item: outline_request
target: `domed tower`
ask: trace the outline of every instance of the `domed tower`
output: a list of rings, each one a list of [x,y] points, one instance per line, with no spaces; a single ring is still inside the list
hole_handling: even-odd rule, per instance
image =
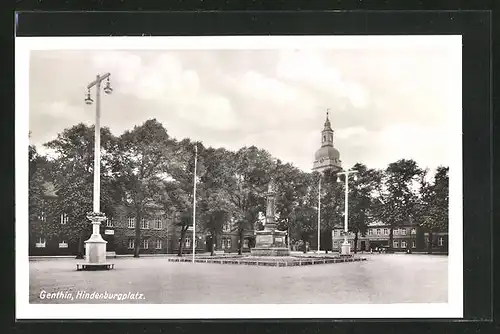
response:
[[[328,117],[329,113],[327,112],[326,116],[326,120],[324,124],[324,128],[321,133],[322,139],[322,144],[320,149],[316,151],[315,156],[315,160],[313,166],[313,171],[323,172],[328,169],[333,169],[334,171],[338,171],[342,170],[340,156],[338,150],[334,148],[333,143],[333,131]]]

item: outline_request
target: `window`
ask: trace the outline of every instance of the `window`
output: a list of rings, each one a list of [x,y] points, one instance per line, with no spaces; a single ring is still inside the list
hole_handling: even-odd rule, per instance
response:
[[[393,243],[393,247],[396,248],[400,247],[399,246],[399,242],[398,241],[394,241]]]
[[[162,229],[162,219],[160,218],[156,218],[154,221],[154,228],[157,229]]]
[[[249,240],[248,239],[244,239],[243,246],[243,248],[249,248]]]
[[[406,235],[407,230],[405,229],[407,228],[402,228],[401,230],[401,234],[404,235]]]
[[[388,235],[389,234],[389,230],[386,228],[384,228],[384,235]]]
[[[412,248],[416,248],[416,243],[414,239],[412,242]]]
[[[411,230],[411,234],[413,235],[416,234],[416,228],[412,228]]]
[[[156,249],[161,249],[162,247],[162,240],[158,239],[156,241]]]
[[[398,235],[399,233],[399,229],[394,229],[393,232],[394,235]]]
[[[36,248],[45,248],[46,246],[46,242],[45,238],[39,238],[35,245]]]
[[[63,240],[59,242],[59,248],[68,248],[68,243],[65,241]]]
[[[444,241],[443,237],[440,237],[438,240],[438,246],[443,246],[443,241]]]
[[[335,241],[333,243],[333,248],[337,248],[338,247],[338,243],[339,242]]]
[[[142,242],[142,248],[144,249],[148,249],[149,244],[148,240],[149,241],[148,239],[143,239]]]
[[[369,235],[372,235],[373,234],[373,230],[371,229],[369,229],[368,232]]]
[[[381,233],[381,229],[377,229],[377,235],[380,235]]]
[[[107,218],[106,221],[106,227],[113,227],[113,222],[112,218]]]
[[[67,214],[66,213],[62,213],[64,214],[61,214],[60,221],[61,224],[67,224],[69,220],[69,218]]]
[[[149,221],[144,218],[142,218],[141,221],[141,229],[149,229]]]
[[[406,248],[406,241],[401,241],[401,248]]]
[[[191,247],[191,239],[189,238],[185,238],[184,242],[184,246],[187,247]]]
[[[46,215],[44,211],[42,211],[39,216],[39,218],[38,216],[39,220],[44,221],[46,221]]]
[[[135,228],[135,217],[129,217],[128,220],[128,228]]]
[[[128,241],[128,248],[130,249],[134,249],[135,247],[135,239],[130,238]]]
[[[231,222],[228,221],[224,223],[223,228],[223,232],[230,232],[231,230]]]
[[[231,248],[231,239],[223,239],[223,243],[222,248],[228,249]]]

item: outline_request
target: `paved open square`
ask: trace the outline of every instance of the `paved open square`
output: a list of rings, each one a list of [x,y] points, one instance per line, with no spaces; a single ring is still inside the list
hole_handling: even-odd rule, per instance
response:
[[[277,303],[312,304],[417,303],[446,303],[448,296],[448,257],[432,255],[380,254],[364,255],[368,261],[296,267],[269,267],[171,262],[165,257],[122,258],[113,259],[116,269],[108,271],[75,271],[78,260],[67,258],[49,258],[29,261],[30,303],[157,303],[172,304],[176,303],[199,304],[272,304]],[[93,298],[98,293],[100,298]]]

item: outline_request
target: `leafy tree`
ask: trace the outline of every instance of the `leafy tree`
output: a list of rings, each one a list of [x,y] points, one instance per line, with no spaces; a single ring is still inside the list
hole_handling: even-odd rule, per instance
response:
[[[304,253],[306,250],[305,245],[309,242],[314,234],[317,233],[317,222],[318,212],[317,208],[319,179],[320,174],[316,172],[306,175],[306,190],[303,195],[299,200],[299,205],[294,210],[292,216],[292,222],[290,232],[294,239],[299,241],[303,246]]]
[[[45,158],[47,157],[38,154],[35,146],[31,145],[29,147],[29,210],[29,220],[30,236],[37,237],[42,235],[49,236],[53,233],[52,229],[48,227],[45,221],[47,214],[48,207],[51,202],[47,200],[49,196],[47,186],[50,179],[50,170],[52,167],[51,163]]]
[[[39,156],[36,150],[35,146],[31,145],[29,147],[29,221],[33,221],[37,220],[41,217],[43,208],[42,210],[44,199],[44,181],[43,169],[40,168],[43,163],[44,157]]]
[[[449,196],[449,167],[440,166],[438,167],[432,184],[425,181],[422,191],[422,221],[421,226],[429,232],[429,252],[432,252],[433,233],[440,232],[444,232],[448,230],[448,226],[449,216],[448,212]]]
[[[201,152],[205,168],[205,172],[201,178],[200,193],[201,202],[200,207],[204,226],[204,230],[209,232],[212,238],[211,255],[214,255],[215,249],[214,245],[217,245],[217,237],[222,231],[224,223],[232,220],[236,210],[228,192],[227,184],[231,182],[232,175],[229,166],[235,154],[222,148],[216,149],[210,148]]]
[[[349,228],[354,234],[354,253],[357,253],[357,248],[359,237],[358,235],[365,236],[368,228],[368,224],[371,222],[373,215],[371,211],[372,205],[372,194],[378,186],[379,179],[376,171],[372,169],[368,169],[365,164],[357,163],[352,169],[357,170],[356,179],[349,179],[349,194]]]
[[[163,181],[167,171],[167,161],[171,157],[173,142],[169,140],[169,136],[164,126],[155,119],[151,119],[139,126],[135,126],[133,130],[126,131],[119,137],[118,144],[118,148],[114,165],[114,170],[124,196],[123,200],[127,206],[131,207],[135,214],[135,242],[134,257],[139,257],[141,238],[141,224],[146,214],[146,206],[151,204],[156,203],[158,184]]]
[[[93,203],[93,177],[94,155],[94,127],[80,123],[59,133],[57,138],[45,144],[45,146],[54,150],[56,157],[52,162],[51,178],[56,191],[57,199],[48,211],[48,216],[56,219],[46,222],[47,235],[63,237],[71,241],[78,241],[78,251],[77,258],[83,258],[83,245],[84,239],[92,230],[91,224],[86,217],[88,212],[92,211]],[[112,154],[116,146],[116,138],[110,133],[109,128],[103,127],[101,131],[101,203],[102,211],[108,216],[112,216],[115,208],[115,188],[111,170]],[[68,223],[60,224],[59,216],[64,213],[68,216]]]
[[[270,180],[273,163],[270,155],[267,151],[258,149],[254,146],[248,148],[244,147],[235,154],[232,163],[226,166],[231,176],[226,188],[231,204],[234,208],[233,216],[235,221],[239,237],[239,245],[238,254],[242,253],[243,238],[244,232],[253,229],[260,212],[265,212],[265,191]]]
[[[289,163],[283,164],[278,160],[274,176],[274,181],[276,188],[276,196],[277,229],[284,230],[290,229],[292,214],[295,208],[299,206],[300,199],[305,196],[307,190],[307,186],[304,173]]]
[[[389,242],[389,249],[392,249],[393,243],[393,230],[408,220],[413,221],[418,213],[418,188],[416,187],[423,172],[413,160],[402,159],[396,162],[392,163],[387,167],[383,176],[383,180],[377,188],[377,194],[376,198],[380,202],[375,205],[374,211],[378,219],[385,222],[390,227]],[[375,173],[373,177],[378,177]]]
[[[294,210],[293,217],[294,223],[292,227],[291,231],[296,239],[300,240],[304,246],[303,251],[306,252],[306,248],[305,246],[309,241],[316,231],[317,227],[317,210],[309,206],[304,207],[298,207]]]

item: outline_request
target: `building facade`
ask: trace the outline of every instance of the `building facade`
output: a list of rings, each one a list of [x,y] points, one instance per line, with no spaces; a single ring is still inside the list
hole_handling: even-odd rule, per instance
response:
[[[427,252],[431,250],[437,253],[448,253],[448,233],[432,233],[432,243],[429,239],[429,234],[421,227],[409,224],[405,224],[393,230],[393,239],[392,250],[395,252],[406,252],[410,251],[423,252]],[[356,251],[367,251],[379,249],[385,249],[389,248],[390,236],[390,227],[382,223],[373,223],[368,225],[367,231],[365,235],[358,234],[357,245],[354,245],[354,234],[349,232],[347,238],[353,251],[356,246]],[[339,251],[344,240],[343,228],[339,227],[332,230],[332,247],[334,251]]]
[[[29,255],[36,256],[77,255],[79,240],[72,240],[64,234],[64,227],[70,225],[72,217],[69,213],[59,213],[53,216],[47,216],[42,209],[42,214],[30,222],[29,245]],[[179,252],[181,233],[181,227],[176,224],[179,219],[179,215],[167,215],[161,206],[151,204],[146,206],[144,216],[140,223],[141,236],[140,247],[140,254],[175,254]],[[135,247],[136,223],[135,212],[126,206],[115,207],[115,216],[109,218],[100,225],[100,233],[107,242],[107,252],[118,254],[133,254]],[[231,253],[238,252],[240,239],[238,230],[230,220],[224,224],[221,232],[215,238],[205,231],[196,231],[195,248],[196,253],[211,252],[212,248],[218,252]],[[243,232],[243,239],[242,252],[248,252],[255,244],[255,238],[253,230]],[[185,233],[182,253],[192,253],[193,237],[193,231],[191,226]],[[50,206],[57,198],[56,192],[49,182],[46,187],[43,206]],[[61,225],[61,234],[49,236],[43,234],[43,224],[53,223]],[[88,220],[88,229],[82,234],[83,240],[87,240],[92,232],[92,224]]]

